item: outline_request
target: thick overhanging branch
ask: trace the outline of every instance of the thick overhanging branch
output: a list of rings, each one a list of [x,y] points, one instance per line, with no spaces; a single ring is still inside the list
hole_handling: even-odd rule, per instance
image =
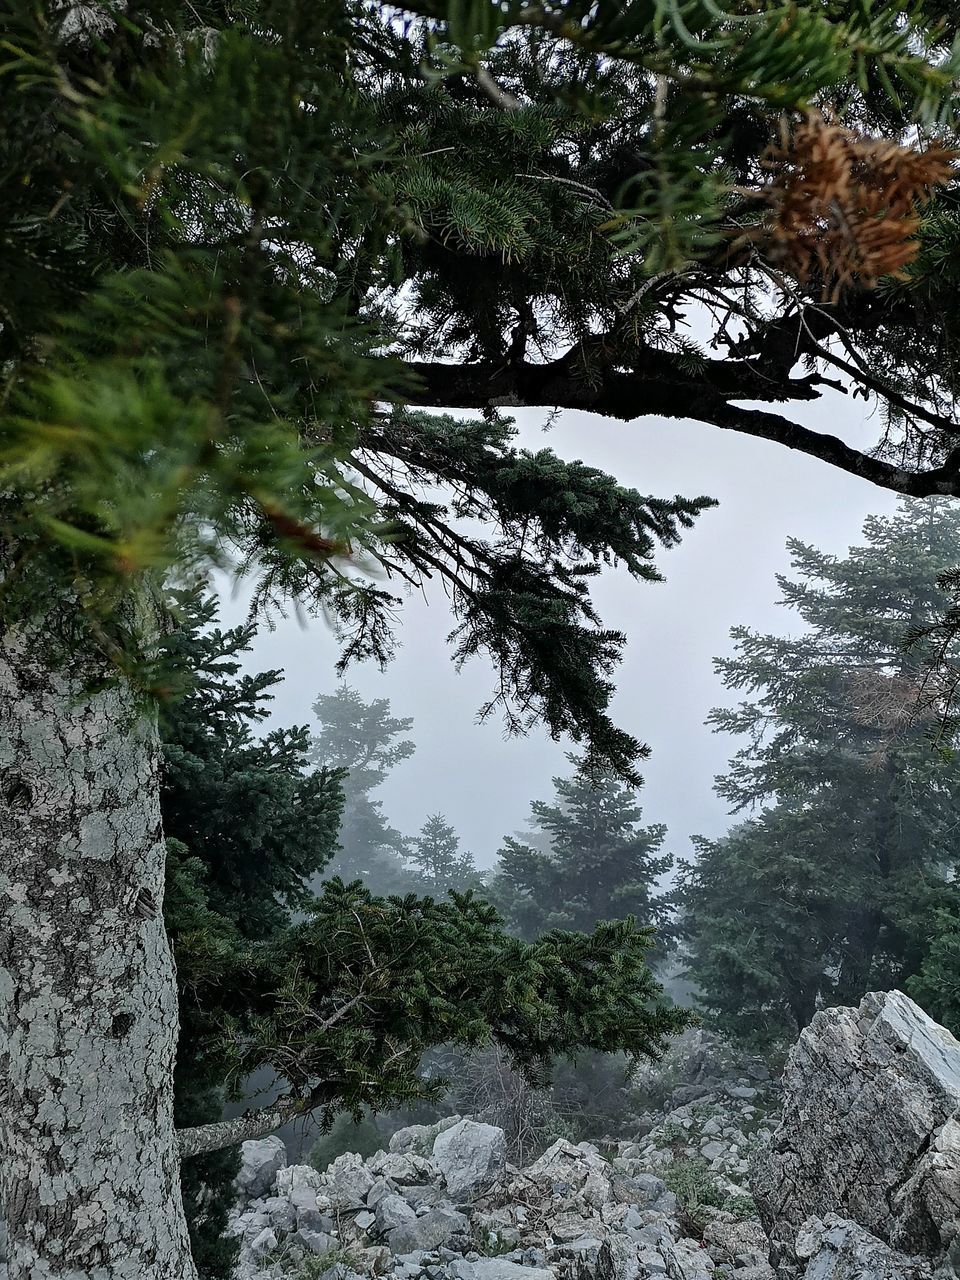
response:
[[[306,1114],[319,1105],[319,1098],[287,1095],[270,1105],[231,1119],[180,1130],[177,1134],[181,1159],[213,1152],[268,1135],[293,1119]]]
[[[578,409],[625,421],[652,416],[690,419],[784,445],[891,491],[913,497],[960,495],[960,453],[952,450],[942,465],[921,471],[912,470],[851,447],[837,437],[807,428],[774,411],[744,407],[734,401],[780,401],[816,400],[819,396],[816,378],[791,379],[775,368],[767,379],[756,361],[712,361],[702,370],[686,376],[669,353],[650,352],[649,369],[626,372],[614,370],[579,371],[570,356],[544,364],[486,362],[470,364],[411,363],[418,380],[405,401],[419,406],[469,409],[533,407]]]

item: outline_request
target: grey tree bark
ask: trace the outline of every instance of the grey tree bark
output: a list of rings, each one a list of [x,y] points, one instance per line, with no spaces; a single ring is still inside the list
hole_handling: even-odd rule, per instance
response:
[[[172,1075],[177,1033],[177,1004],[173,965],[161,917],[164,854],[159,805],[159,745],[155,718],[122,683],[89,692],[90,665],[53,669],[39,656],[36,636],[10,629],[0,637],[0,1195],[8,1228],[9,1280],[195,1280],[180,1192],[178,1146],[173,1123]]]

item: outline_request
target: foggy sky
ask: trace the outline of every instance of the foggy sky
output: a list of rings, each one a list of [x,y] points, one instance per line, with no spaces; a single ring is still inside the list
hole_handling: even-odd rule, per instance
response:
[[[627,485],[653,495],[713,496],[721,505],[703,514],[678,548],[657,554],[664,584],[634,582],[625,571],[608,571],[592,588],[604,623],[628,634],[627,654],[616,678],[615,719],[653,748],[642,768],[644,820],[668,825],[667,847],[681,857],[689,856],[691,834],[720,835],[732,821],[711,786],[736,744],[703,726],[709,709],[728,698],[713,670],[712,658],[730,652],[729,629],[740,622],[765,631],[798,631],[795,615],[777,606],[775,574],[789,569],[784,540],[793,535],[835,554],[858,542],[864,516],[894,510],[895,496],[778,445],[695,423],[647,419],[625,424],[566,410],[545,435],[543,411],[519,410],[520,443],[603,467]],[[407,834],[414,834],[431,813],[443,812],[482,866],[490,865],[503,836],[523,827],[532,798],[551,799],[551,776],[566,771],[570,743],[554,743],[540,730],[523,739],[506,739],[497,719],[478,726],[475,713],[493,688],[492,670],[479,659],[457,674],[444,639],[453,624],[441,587],[425,600],[413,594],[403,608],[399,654],[382,675],[372,664],[354,666],[345,679],[367,698],[387,697],[396,716],[412,716],[416,754],[398,766],[380,793],[389,820]],[[273,724],[310,723],[310,704],[318,692],[335,689],[336,643],[323,622],[313,619],[305,629],[293,620],[260,632],[248,670],[283,667],[287,680],[275,693]],[[805,424],[866,448],[877,436],[877,424],[866,419],[864,403],[830,392],[830,399],[790,413]],[[242,593],[224,599],[223,622],[239,621],[245,613]]]

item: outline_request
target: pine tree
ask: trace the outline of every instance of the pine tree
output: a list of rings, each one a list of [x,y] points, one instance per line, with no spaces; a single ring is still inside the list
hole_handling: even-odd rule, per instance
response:
[[[522,937],[533,938],[552,928],[588,930],[601,920],[619,920],[631,915],[640,925],[656,927],[661,946],[669,935],[669,906],[665,895],[658,894],[658,882],[672,865],[672,857],[659,854],[667,831],[661,824],[641,828],[642,813],[633,789],[609,774],[596,779],[579,772],[570,778],[555,778],[556,800],[551,804],[535,800],[531,807],[532,842],[508,836],[500,853],[491,892],[504,911],[511,927]],[[581,763],[571,755],[571,765]]]
[[[427,818],[418,836],[411,841],[408,857],[422,892],[432,894],[443,894],[453,890],[461,892],[471,885],[479,886],[479,876],[472,856],[469,852],[461,851],[459,838],[453,827],[439,813]]]
[[[391,769],[412,755],[416,747],[411,739],[401,736],[411,732],[412,720],[392,718],[388,699],[376,699],[366,704],[355,689],[341,685],[334,694],[320,695],[312,705],[320,727],[312,734],[311,759],[345,770],[341,783],[344,803],[338,840],[339,849],[325,873],[348,882],[359,879],[374,892],[386,894],[409,892],[414,886],[404,864],[410,841],[388,823],[380,800],[374,799],[371,793],[384,783]]]
[[[720,841],[702,842],[700,860],[686,871],[682,894],[694,976],[706,1007],[730,1029],[793,1036],[821,1003],[855,1003],[868,988],[902,985],[916,965],[916,940],[905,931],[906,903],[925,884],[942,886],[958,865],[954,833],[960,816],[960,772],[953,754],[936,747],[938,701],[931,686],[935,639],[926,629],[942,615],[946,598],[937,578],[960,557],[960,514],[947,502],[932,500],[905,504],[893,518],[868,517],[863,545],[833,557],[793,539],[789,544],[795,577],[779,579],[782,601],[797,613],[805,629],[794,636],[759,635],[743,627],[733,629],[734,656],[716,663],[726,687],[750,694],[740,705],[711,713],[714,726],[747,739],[717,789],[738,810],[767,806]]]

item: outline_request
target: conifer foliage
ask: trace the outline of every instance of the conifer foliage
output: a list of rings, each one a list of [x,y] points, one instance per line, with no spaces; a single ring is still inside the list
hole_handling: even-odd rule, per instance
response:
[[[339,772],[309,765],[309,740],[305,727],[259,733],[280,672],[240,673],[255,632],[251,625],[220,630],[215,601],[196,591],[180,591],[172,599],[178,623],[167,645],[182,682],[181,695],[162,703],[164,770],[162,809],[168,846],[164,916],[178,968],[180,1027],[174,1083],[176,1124],[185,1128],[220,1121],[230,1082],[216,1047],[224,1014],[222,989],[207,980],[228,964],[237,963],[244,948],[281,934],[290,925],[291,911],[310,902],[307,880],[321,871],[335,850],[342,800]],[[181,1177],[194,1261],[203,1280],[228,1280],[238,1244],[224,1234],[240,1154],[235,1147],[185,1160]]]
[[[372,796],[397,765],[411,756],[416,748],[409,736],[413,720],[391,716],[389,699],[377,698],[368,703],[351,686],[340,685],[334,693],[319,695],[312,705],[315,718],[309,751],[313,760],[344,771],[341,780],[344,797],[337,852],[326,872],[348,883],[359,879],[376,894],[406,893],[411,887],[405,860],[409,850],[409,840],[393,827],[384,814],[382,801]]]
[[[661,825],[641,827],[642,813],[633,790],[611,774],[596,778],[579,771],[569,778],[555,778],[556,797],[553,804],[535,800],[531,806],[531,829],[527,840],[508,835],[500,852],[491,890],[504,911],[509,924],[522,937],[533,938],[552,928],[591,930],[598,921],[631,918],[644,928],[656,927],[660,947],[669,935],[670,902],[657,885],[673,864],[673,858],[660,852],[667,830]],[[575,766],[583,763],[571,755],[569,762]]]
[[[701,841],[698,860],[685,871],[681,896],[694,976],[706,1007],[728,1030],[768,1040],[794,1035],[822,1004],[855,1004],[865,991],[903,985],[922,969],[935,919],[950,933],[958,863],[955,833],[960,816],[960,771],[955,754],[938,741],[942,711],[933,659],[955,670],[958,655],[954,637],[945,649],[929,628],[942,617],[949,598],[937,580],[960,557],[960,516],[949,502],[930,500],[905,504],[892,518],[867,518],[863,543],[836,557],[791,539],[792,576],[779,579],[782,600],[804,624],[794,635],[761,635],[741,626],[733,630],[734,653],[716,663],[726,688],[747,693],[744,702],[712,712],[712,724],[745,740],[716,786],[737,811],[761,810],[718,841]],[[924,989],[950,946],[945,937],[925,970]]]
[[[340,628],[345,658],[387,658],[402,590],[445,587],[455,612],[454,657],[490,656],[497,674],[488,704],[517,732],[539,723],[579,744],[591,766],[635,783],[643,746],[608,714],[623,637],[602,625],[588,588],[607,562],[649,580],[658,548],[673,546],[708,504],[704,498],[646,496],[579,462],[519,447],[500,410],[518,404],[685,416],[781,441],[906,493],[960,492],[952,435],[957,376],[955,226],[947,200],[930,200],[911,278],[824,313],[821,280],[797,281],[777,268],[762,163],[782,113],[823,106],[855,130],[950,145],[959,57],[956,16],[941,4],[796,5],[757,12],[664,0],[641,6],[487,0],[389,7],[338,0],[12,2],[5,7],[0,86],[0,731],[42,775],[45,743],[24,734],[22,687],[45,690],[45,724],[67,719],[92,760],[113,760],[142,804],[123,793],[133,839],[63,803],[61,778],[16,779],[0,792],[0,843],[20,908],[0,916],[0,964],[15,980],[54,987],[72,1048],[52,1043],[38,1001],[18,1002],[19,1034],[0,1041],[0,1101],[18,1120],[17,1148],[0,1151],[0,1187],[7,1202],[31,1206],[11,1227],[11,1275],[139,1267],[146,1280],[190,1280],[167,1073],[175,1039],[171,970],[159,920],[155,699],[169,692],[171,660],[159,590],[239,561],[251,572],[261,613],[295,600]],[[218,1025],[203,1066],[237,1075],[269,1064],[292,1090],[268,1116],[181,1132],[186,1156],[221,1147],[303,1109],[376,1105],[420,1090],[414,1063],[428,1042],[497,1040],[524,1065],[574,1045],[647,1053],[683,1019],[660,1006],[644,957],[650,939],[627,918],[587,935],[549,932],[531,945],[505,936],[493,911],[468,895],[445,903],[378,898],[334,879],[291,931],[277,915],[330,850],[336,782],[305,767],[299,730],[253,746],[229,701],[265,691],[236,685],[219,711],[228,751],[187,723],[168,806],[178,841],[181,984]],[[891,412],[880,449],[861,453],[763,406],[814,400],[839,369]],[[26,1092],[75,1090],[83,1073],[100,1107],[70,1118],[69,1136],[31,1119]],[[317,818],[317,830],[281,827],[282,846],[235,823],[239,778],[252,779],[257,823],[293,804]],[[260,852],[275,865],[254,939],[234,901]],[[98,939],[85,958],[89,991],[67,982],[78,956],[30,935],[30,911],[56,911],[45,937]],[[46,852],[27,796],[52,799],[59,891],[41,901]],[[62,1204],[8,1185],[31,1177],[56,1143]],[[677,333],[686,313],[707,296],[720,356]],[[88,918],[86,840],[96,830],[97,883],[112,906]],[[193,782],[224,821],[224,844],[189,812]],[[111,780],[82,759],[75,780],[92,807]],[[131,974],[116,1025],[103,972]],[[409,407],[481,410],[466,424]],[[132,1127],[102,1127],[120,1094]],[[111,1239],[100,1230],[89,1203],[111,1205]],[[915,222],[912,195],[901,210],[908,239]],[[155,1151],[130,1136],[152,1125]]]
[[[419,882],[422,892],[443,894],[451,889],[463,892],[471,883],[479,887],[479,876],[472,856],[469,852],[461,850],[459,837],[453,827],[438,813],[427,818],[420,832],[411,842],[409,854],[412,869]]]

